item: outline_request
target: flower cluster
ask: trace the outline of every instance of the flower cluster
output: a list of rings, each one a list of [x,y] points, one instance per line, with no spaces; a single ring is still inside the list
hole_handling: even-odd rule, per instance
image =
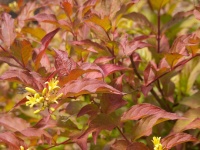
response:
[[[154,150],[163,150],[162,144],[160,142],[161,137],[153,137],[153,140],[152,141],[154,145]]]
[[[33,89],[29,87],[24,88],[29,92],[31,93],[31,96],[26,96],[26,97],[28,101],[26,103],[27,106],[30,106],[31,109],[34,105],[42,104],[42,106],[41,108],[34,111],[34,113],[38,113],[48,107],[49,107],[50,104],[54,103],[58,103],[57,100],[62,97],[63,93],[58,94],[58,90],[60,87],[58,86],[59,80],[56,79],[58,78],[52,78],[49,82],[45,82],[45,83],[47,86],[42,91],[42,93],[39,93]],[[55,110],[53,108],[49,108],[53,111]]]

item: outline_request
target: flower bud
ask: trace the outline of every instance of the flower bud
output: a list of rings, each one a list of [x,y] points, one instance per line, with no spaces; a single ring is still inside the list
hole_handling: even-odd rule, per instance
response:
[[[29,87],[24,88],[27,89],[25,90],[33,94],[37,93],[35,90]]]

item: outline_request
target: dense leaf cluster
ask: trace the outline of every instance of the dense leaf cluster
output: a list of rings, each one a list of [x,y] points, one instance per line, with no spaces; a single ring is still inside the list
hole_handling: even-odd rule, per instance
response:
[[[0,117],[0,149],[20,150],[49,149],[55,150],[72,149],[92,150],[97,149],[123,150],[174,149],[178,150],[199,149],[200,107],[199,95],[200,81],[200,33],[199,29],[200,11],[198,3],[194,1],[183,0],[179,1],[167,0],[42,0],[27,1],[18,0],[7,4],[0,4]]]

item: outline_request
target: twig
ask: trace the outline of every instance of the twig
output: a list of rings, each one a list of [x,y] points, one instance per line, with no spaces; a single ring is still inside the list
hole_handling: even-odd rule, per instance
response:
[[[121,130],[118,126],[116,127],[125,140],[129,143],[130,143],[132,142],[128,140],[128,139]]]
[[[168,111],[170,111],[170,108],[166,105],[165,104],[159,97],[156,92],[152,89],[150,91],[151,93],[159,104],[160,104],[161,107]],[[141,81],[143,81],[143,79],[138,72],[134,62],[132,58],[132,54],[130,57],[132,68],[133,66],[133,71],[140,80]]]

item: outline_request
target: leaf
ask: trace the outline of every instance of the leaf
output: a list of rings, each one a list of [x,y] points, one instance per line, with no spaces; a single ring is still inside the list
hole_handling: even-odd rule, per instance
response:
[[[91,72],[97,74],[98,78],[100,75],[100,78],[103,78],[104,74],[102,69],[97,65],[93,63],[92,64],[90,63],[82,63],[80,66],[72,70],[71,71],[68,75],[69,76],[64,76],[61,78],[60,79],[60,83],[63,85],[70,81],[75,80],[82,75],[86,73],[88,73]],[[84,78],[93,78],[89,76],[89,77],[87,75],[87,74],[84,76],[86,77]],[[94,78],[94,75],[93,76]]]
[[[175,146],[180,144],[183,143],[191,141],[193,142],[198,140],[192,136],[192,135],[184,133],[174,133],[172,134],[171,134],[161,140],[161,142],[164,148],[169,149],[170,149]]]
[[[198,92],[191,96],[183,98],[182,102],[181,100],[180,103],[181,104],[185,105],[191,108],[196,108],[200,107],[200,100],[199,102],[200,91],[198,91]]]
[[[167,54],[166,53],[165,58],[170,67],[173,68],[183,59],[180,58],[184,57],[180,54],[176,53],[170,53],[172,54]]]
[[[68,57],[68,54],[64,51],[59,50],[55,50],[56,54],[55,61],[55,66],[59,76],[64,76],[68,75],[71,71],[72,70],[76,68],[76,64],[72,59]]]
[[[194,15],[196,19],[200,20],[200,13],[196,8],[193,12]]]
[[[187,125],[188,125],[197,118],[198,118],[200,117],[199,112],[200,112],[200,108],[192,108],[194,109],[189,109],[188,111],[184,113],[183,117],[188,118],[183,120],[178,120],[175,124],[172,130],[174,132],[180,132],[184,130]]]
[[[106,77],[112,73],[118,71],[128,70],[128,68],[121,66],[113,64],[103,64],[105,65],[100,65],[100,66],[103,71],[105,77]]]
[[[34,37],[35,37],[39,40],[40,40],[44,37],[46,33],[43,29],[38,27],[34,28],[29,27],[25,27],[23,28],[22,28],[21,32],[23,33],[30,34]]]
[[[159,10],[170,1],[168,0],[150,0],[150,2],[153,8]]]
[[[90,51],[91,52],[98,53],[99,52],[100,53],[104,51],[105,51],[105,47],[96,42],[94,42],[88,39],[84,40],[78,41],[72,41],[71,44],[77,46],[79,46],[85,49],[86,50]]]
[[[11,51],[13,55],[14,56],[21,61],[24,66],[27,66],[28,62],[30,59],[31,58],[33,49],[31,43],[29,41],[25,40],[20,41],[18,40],[14,40],[16,41],[12,44],[11,49]]]
[[[94,79],[83,79],[81,80],[77,80],[71,81],[66,84],[65,85],[59,92],[64,94],[64,97],[72,97],[81,95],[85,94],[98,93],[109,93],[122,94],[121,92],[108,85],[102,81]]]
[[[111,130],[117,126],[119,122],[117,121],[119,121],[117,117],[115,115],[114,117],[110,115],[104,114],[100,114],[98,115],[92,120],[91,121],[89,124],[89,126],[87,130],[79,137],[79,139],[84,137],[91,133],[92,132],[98,132],[98,133],[102,130],[109,130],[109,131]]]
[[[60,29],[61,28],[58,28],[50,32],[43,37],[41,41],[42,44],[39,49],[36,50],[37,56],[34,61],[35,63],[35,67],[36,71],[38,69],[40,64],[48,70],[50,65],[48,58],[45,52],[45,50],[48,46],[50,42],[55,35]]]
[[[77,101],[71,101],[71,103],[70,101],[66,107],[65,112],[68,114],[73,115],[77,114],[77,111],[78,113],[81,109],[83,105],[83,102]]]
[[[44,22],[56,24],[57,22],[56,16],[53,14],[39,13],[41,14],[38,14],[34,16],[31,18],[29,19],[34,19],[39,22]]]
[[[144,144],[140,142],[134,142],[128,146],[126,150],[149,150],[149,148]]]
[[[170,21],[169,21],[164,25],[163,26],[161,30],[163,31],[161,32],[164,32],[168,29],[172,27],[174,25],[182,21],[192,15],[192,11],[190,11],[192,10],[188,11],[184,12],[186,11],[176,13],[172,18]]]
[[[98,109],[97,105],[93,104],[89,104],[87,105],[82,108],[81,109],[77,115],[77,117],[84,116],[82,115],[88,114],[90,116],[96,116],[99,110]]]
[[[126,140],[117,140],[110,146],[110,150],[126,150],[129,144]]]
[[[1,115],[0,120],[0,125],[4,127],[6,129],[12,131],[20,131],[29,127],[30,125],[29,123],[24,120],[20,118],[15,117],[10,115]]]
[[[106,31],[107,32],[111,27],[111,22],[108,16],[103,17],[105,18],[100,18],[98,15],[94,14],[90,16],[89,19],[86,20],[92,22],[95,24],[103,28],[105,32]]]
[[[184,128],[184,132],[185,130],[194,129],[200,129],[200,118],[197,118],[194,120]]]
[[[124,113],[121,118],[122,121],[131,120],[136,120],[147,117],[153,115],[159,118],[165,118],[171,120],[179,119],[183,119],[183,117],[179,117],[177,114],[173,113],[166,112],[166,111],[158,107],[151,104],[143,103],[144,104],[140,104],[132,106],[128,111],[124,112]]]
[[[42,129],[33,128],[29,127],[31,128],[28,128],[24,130],[16,132],[16,134],[18,134],[20,136],[24,136],[31,140],[35,140],[36,139],[38,141],[38,145],[40,143],[46,143],[51,144],[53,140],[52,141],[52,137],[49,133]]]
[[[1,142],[2,142],[8,145],[9,146],[11,146],[15,148],[16,149],[20,149],[20,146],[24,146],[26,148],[24,141],[17,137],[14,133],[8,132],[3,132],[5,133],[0,133],[0,138]]]
[[[137,122],[135,126],[133,128],[134,133],[132,134],[132,138],[133,140],[137,140],[139,138],[143,136],[150,136],[148,135],[152,134],[152,130],[154,126],[162,122],[169,120],[174,120],[170,118],[172,117],[170,116],[163,116],[161,117],[157,115],[153,115],[143,118]]]
[[[44,85],[44,82],[40,75],[35,72],[30,72],[19,70],[9,70],[7,71],[3,74],[0,76],[0,80],[4,80],[17,81],[22,83],[26,85],[27,86],[33,87],[34,89],[39,90],[43,89]]]
[[[103,94],[102,98],[100,102],[101,110],[104,113],[109,114],[116,110],[116,109],[120,108],[126,104],[128,103],[122,99],[123,96],[122,95],[110,94]],[[119,77],[114,80],[113,81],[112,83],[114,88],[115,88],[120,91],[122,91],[122,85],[123,75]]]
[[[132,20],[137,23],[139,27],[143,28],[147,29],[146,28],[151,30],[151,31],[155,32],[154,26],[152,24],[143,14],[135,12],[131,12],[131,13],[123,15],[123,17],[127,19]]]
[[[94,62],[94,63],[99,64],[105,64],[114,59],[114,57],[104,56],[106,57],[102,56],[104,57],[98,57]]]
[[[14,26],[14,19],[11,18],[11,15],[7,14],[8,13],[3,13],[2,15],[1,28],[0,35],[0,39],[2,40],[6,47],[7,48],[9,49],[12,43],[13,43],[16,36],[16,33],[14,31],[15,27]]]
[[[153,63],[155,62],[150,62],[147,66],[144,71],[144,80],[145,86],[147,86],[151,83],[156,79],[156,72],[154,67],[152,66],[154,66]]]
[[[72,4],[71,3],[67,1],[63,1],[62,3],[61,1],[61,5],[62,5],[64,10],[68,17],[70,17],[72,14]]]

